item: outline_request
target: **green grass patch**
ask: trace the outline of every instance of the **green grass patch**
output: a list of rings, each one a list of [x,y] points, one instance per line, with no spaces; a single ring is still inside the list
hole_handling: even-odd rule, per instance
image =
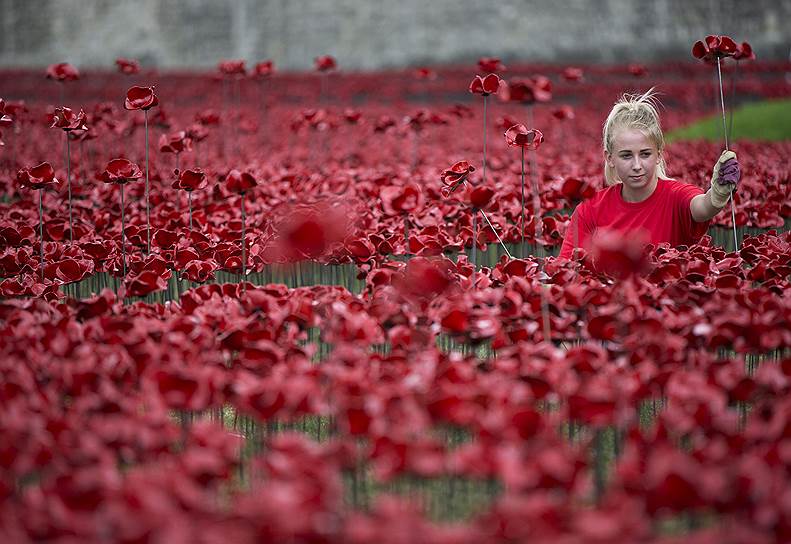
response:
[[[758,102],[747,104],[733,111],[733,119],[732,140],[770,140],[774,141],[791,139],[791,99]],[[722,139],[722,120],[721,115],[716,115],[666,133],[667,142],[702,139],[716,141]]]

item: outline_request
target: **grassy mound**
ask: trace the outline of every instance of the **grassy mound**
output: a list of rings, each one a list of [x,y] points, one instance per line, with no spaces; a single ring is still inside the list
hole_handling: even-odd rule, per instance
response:
[[[734,140],[784,140],[791,139],[791,99],[784,99],[748,104],[733,111],[733,129],[732,136]],[[722,120],[719,114],[667,133],[666,138],[669,142],[700,139],[716,141],[722,139]]]

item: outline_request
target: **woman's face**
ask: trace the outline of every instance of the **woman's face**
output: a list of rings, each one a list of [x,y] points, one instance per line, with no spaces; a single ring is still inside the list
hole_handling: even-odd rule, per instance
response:
[[[654,144],[641,130],[634,128],[620,128],[614,133],[612,153],[606,153],[606,160],[609,166],[614,169],[618,177],[623,182],[623,195],[626,200],[639,201],[650,196],[656,186],[657,178],[657,167],[661,159],[661,155]]]

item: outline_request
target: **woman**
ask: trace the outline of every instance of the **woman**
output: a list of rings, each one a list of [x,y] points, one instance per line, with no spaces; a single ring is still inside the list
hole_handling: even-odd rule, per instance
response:
[[[692,185],[667,178],[665,171],[664,150],[665,144],[652,89],[642,95],[624,95],[613,107],[604,125],[603,142],[607,187],[577,207],[573,214],[558,258],[570,259],[577,246],[589,251],[594,234],[600,229],[608,229],[629,236],[639,236],[648,243],[656,244],[667,242],[672,245],[688,245],[698,242],[708,228],[709,222],[726,204],[740,177],[739,166],[734,151],[724,151],[714,166],[709,190],[705,192]]]

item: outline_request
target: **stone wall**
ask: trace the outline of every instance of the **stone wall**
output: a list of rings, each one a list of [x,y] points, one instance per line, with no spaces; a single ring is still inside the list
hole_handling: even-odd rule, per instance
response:
[[[692,42],[708,33],[720,33],[751,42],[761,59],[787,59],[791,42],[791,0],[667,0],[639,1],[617,0],[80,0],[0,0],[0,66],[42,66],[66,60],[80,67],[110,67],[117,56],[137,58],[146,65],[169,68],[212,67],[222,58],[244,58],[251,62],[271,57],[281,69],[309,69],[315,55],[334,54],[343,69],[370,69],[434,63],[470,62],[483,55],[499,56],[506,61],[603,62],[650,61],[688,58]]]

